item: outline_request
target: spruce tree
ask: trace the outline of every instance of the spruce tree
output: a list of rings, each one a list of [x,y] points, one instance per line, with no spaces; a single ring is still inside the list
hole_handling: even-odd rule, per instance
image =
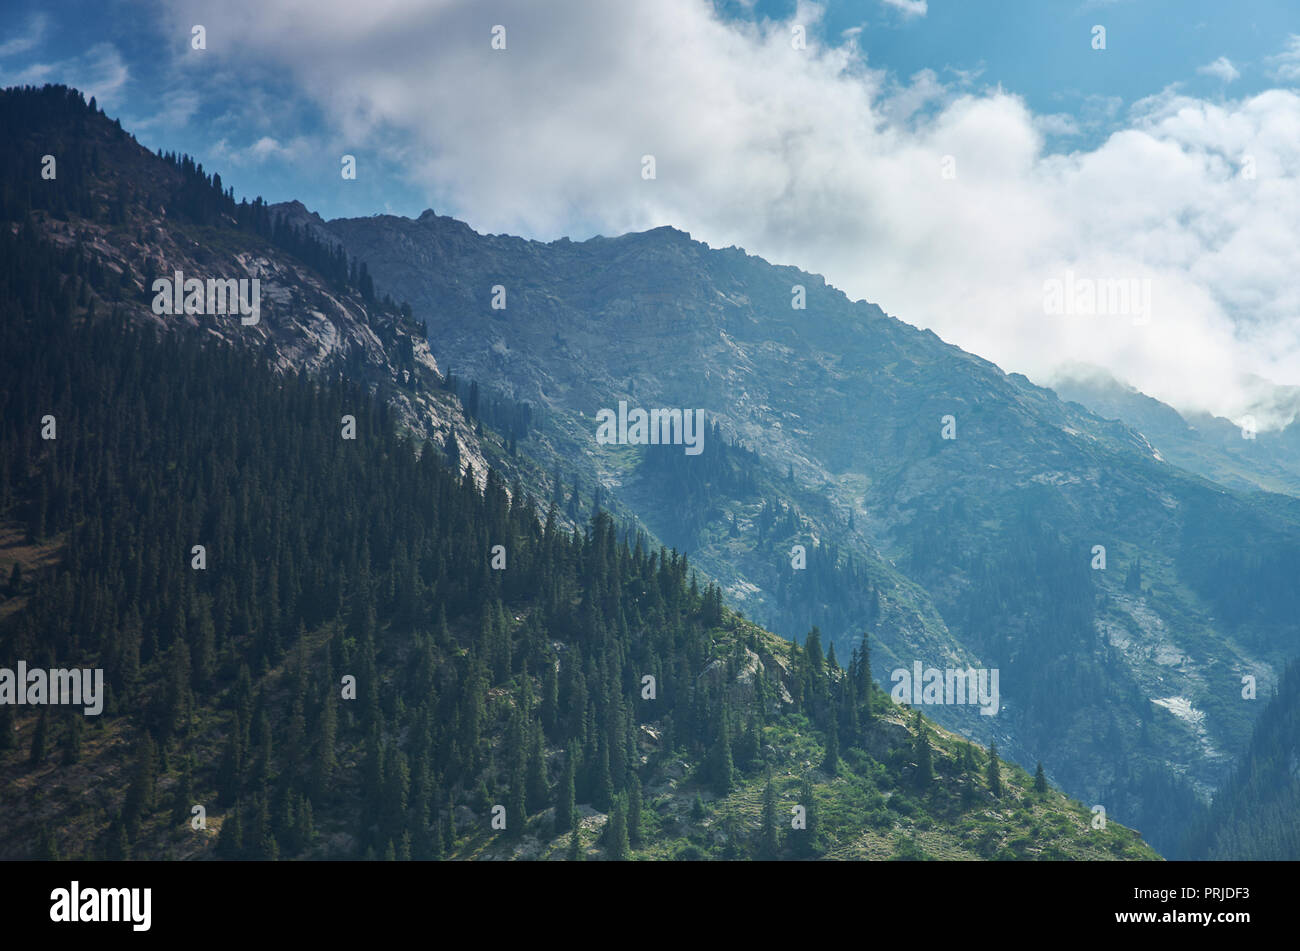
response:
[[[1037,794],[1041,795],[1045,795],[1049,789],[1042,764],[1040,760],[1037,765],[1034,781],[1034,789]]]
[[[220,827],[217,846],[217,853],[224,858],[231,859],[238,859],[243,855],[242,810],[238,801],[227,814]]]
[[[832,775],[837,774],[839,765],[839,750],[838,727],[833,717],[828,727],[825,754],[821,765],[823,770]]]
[[[615,799],[605,831],[605,843],[608,855],[611,860],[621,861],[627,858],[629,842],[628,841],[626,811],[627,807],[625,797],[621,794]]]
[[[989,759],[987,769],[987,782],[989,790],[995,798],[1000,798],[1002,791],[1002,783],[999,760],[998,759],[996,743],[992,743],[989,750]]]
[[[563,777],[557,789],[557,801],[555,819],[555,830],[557,834],[568,831],[573,827],[575,814],[575,752],[571,749],[565,756],[565,764]]]
[[[641,829],[642,807],[642,787],[638,777],[634,771],[630,776],[627,795],[628,802],[627,819],[627,828],[629,844],[634,847],[640,846],[642,838]]]
[[[734,769],[725,706],[720,716],[717,736],[711,755],[710,773],[714,792],[719,798],[728,795],[734,787]]]
[[[917,765],[915,779],[918,789],[925,790],[929,788],[933,779],[933,767],[932,752],[925,724],[917,712],[917,731],[915,741],[914,752]]]

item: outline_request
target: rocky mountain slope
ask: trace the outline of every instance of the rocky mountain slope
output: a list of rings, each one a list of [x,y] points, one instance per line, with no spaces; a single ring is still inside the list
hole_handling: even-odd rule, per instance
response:
[[[1263,491],[1300,495],[1300,423],[1293,422],[1280,430],[1260,430],[1246,418],[1239,423],[1202,413],[1183,414],[1100,371],[1089,368],[1078,368],[1055,383],[1054,389],[1062,398],[1081,404],[1102,417],[1120,421],[1143,433],[1162,457],[1176,465],[1230,487],[1248,491]],[[1273,402],[1282,403],[1290,394],[1286,388],[1273,388],[1281,393]]]
[[[969,666],[1001,669],[1004,709],[993,718],[953,705],[933,708],[940,723],[1001,747],[1023,764],[1042,758],[1066,789],[1132,817],[1154,840],[1173,848],[1183,822],[1221,779],[1244,743],[1256,709],[1239,698],[1240,677],[1249,674],[1267,689],[1298,645],[1294,600],[1284,574],[1300,566],[1297,505],[1290,499],[1246,497],[1171,465],[1141,432],[1101,417],[843,294],[812,274],[766,262],[735,248],[714,250],[675,229],[547,244],[474,230],[430,211],[413,220],[385,216],[317,223],[368,264],[379,286],[408,301],[429,327],[436,357],[485,385],[542,409],[542,461],[599,488],[659,538],[688,551],[744,612],[790,637],[817,623],[845,650],[867,629],[879,642],[882,680],[891,668]],[[633,408],[702,408],[744,452],[725,452],[722,473],[707,463],[649,464],[631,448],[596,443],[595,415],[622,402]],[[801,574],[791,566],[793,545],[824,551],[821,570]]]

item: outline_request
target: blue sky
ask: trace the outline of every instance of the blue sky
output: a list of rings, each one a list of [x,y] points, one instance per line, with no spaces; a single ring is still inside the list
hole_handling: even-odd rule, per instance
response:
[[[199,0],[109,0],[97,5],[9,0],[0,34],[0,83],[66,82],[84,89],[149,147],[189,152],[243,196],[300,200],[327,218],[436,209],[478,229],[552,241],[674,225],[715,247],[735,246],[821,274],[843,291],[1041,383],[1099,368],[1176,407],[1278,426],[1291,418],[1268,383],[1300,384],[1300,4],[1276,0],[1223,4],[1202,0],[565,0]],[[1141,314],[1051,312],[1046,287],[1122,281],[1151,289]],[[340,176],[342,156],[356,156],[356,180]],[[205,50],[190,43],[195,23],[206,29]],[[1094,49],[1094,26],[1105,27],[1105,50]],[[505,29],[504,49],[491,43],[497,25]]]

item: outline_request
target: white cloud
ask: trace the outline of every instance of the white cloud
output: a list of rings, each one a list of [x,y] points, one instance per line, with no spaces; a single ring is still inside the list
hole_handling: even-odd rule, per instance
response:
[[[794,51],[788,22],[725,23],[705,0],[593,5],[579,0],[501,0],[487,19],[470,3],[405,0],[297,0],[283,4],[230,0],[220,10],[189,0],[171,7],[178,24],[198,22],[196,10],[242,43],[212,48],[246,80],[262,68],[287,77],[333,124],[336,138],[401,159],[412,181],[480,231],[520,233],[544,239],[675,225],[716,247],[736,244],[772,260],[820,272],[843,290],[1041,382],[1066,360],[1092,363],[1181,408],[1271,419],[1250,376],[1300,384],[1300,97],[1286,89],[1215,103],[1167,90],[1135,105],[1119,130],[1091,149],[1059,154],[1044,148],[1044,135],[1070,133],[1061,116],[1037,116],[1015,95],[921,72],[903,84],[867,66],[867,36]],[[1068,272],[1089,279],[1150,279],[1153,294],[1149,324],[1116,317],[1057,317],[1044,314],[1044,283]],[[820,7],[801,2],[791,22],[818,23]],[[490,27],[507,26],[507,50],[490,49]],[[657,180],[641,180],[641,156],[656,155]],[[1120,117],[1118,102],[1098,99],[1092,111]],[[955,158],[955,179],[940,176],[944,155]]]
[[[1221,56],[1212,62],[1197,69],[1198,73],[1215,77],[1226,83],[1232,82],[1240,77],[1240,73],[1227,57]]]
[[[1282,82],[1295,82],[1300,81],[1300,35],[1293,34],[1288,37],[1287,45],[1283,52],[1269,58],[1268,61],[1273,68],[1273,77]]]
[[[25,85],[39,85],[49,82],[58,82],[77,88],[89,99],[93,96],[101,108],[111,109],[120,104],[119,94],[129,78],[129,71],[120,53],[111,43],[101,42],[90,47],[81,55],[61,61],[30,64],[16,71],[0,71],[0,86]]]
[[[212,148],[213,157],[219,161],[240,167],[261,164],[269,160],[295,161],[315,150],[316,146],[303,137],[298,137],[285,144],[271,136],[265,134],[246,146],[232,146],[226,138],[219,140]]]
[[[1034,117],[1034,123],[1036,128],[1045,135],[1066,136],[1074,136],[1080,134],[1080,129],[1076,117],[1063,113],[1047,114]]]
[[[881,0],[885,5],[896,9],[902,12],[906,17],[918,16],[922,17],[926,15],[928,11],[928,5],[927,0]]]
[[[33,15],[28,19],[25,31],[0,44],[0,58],[27,52],[37,47],[43,39],[48,21],[46,15],[38,13]]]

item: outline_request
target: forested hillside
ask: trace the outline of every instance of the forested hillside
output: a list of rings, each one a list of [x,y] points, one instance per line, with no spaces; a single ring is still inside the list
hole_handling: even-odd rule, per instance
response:
[[[1026,774],[895,706],[872,685],[866,643],[842,666],[814,629],[801,647],[771,636],[727,611],[717,586],[699,584],[686,558],[624,534],[601,512],[579,533],[563,530],[525,487],[488,473],[482,484],[432,442],[413,440],[382,396],[341,376],[288,371],[258,342],[227,341],[192,327],[164,333],[138,318],[141,273],[110,274],[86,248],[51,246],[26,224],[0,228],[0,518],[7,583],[0,609],[0,666],[103,667],[109,696],[100,717],[72,707],[0,707],[0,857],[434,858],[987,857],[1153,857],[1135,834],[1115,823],[1094,829],[1091,813]]]
[[[1291,861],[1300,860],[1300,661],[1290,665],[1257,721],[1251,741],[1239,765],[1194,830],[1184,851],[1193,859]]]

